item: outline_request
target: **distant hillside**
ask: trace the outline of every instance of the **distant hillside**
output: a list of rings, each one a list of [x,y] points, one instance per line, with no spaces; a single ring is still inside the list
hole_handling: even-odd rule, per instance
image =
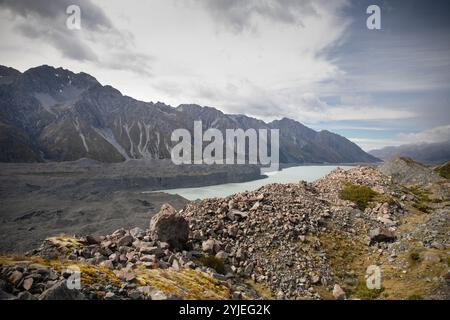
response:
[[[426,185],[430,183],[437,183],[440,179],[439,174],[432,170],[431,168],[424,165],[409,158],[405,157],[392,157],[383,163],[378,169],[384,174],[391,177],[395,183],[399,183],[405,185]]]
[[[161,103],[146,103],[123,95],[113,87],[101,85],[95,78],[85,73],[76,74],[68,70],[44,65],[30,69],[23,73],[8,67],[0,67],[0,162],[74,161],[83,158],[89,158],[104,162],[119,162],[131,159],[169,159],[173,144],[170,139],[172,133],[175,129],[184,128],[192,132],[194,120],[202,120],[204,129],[216,128],[224,132],[225,129],[273,128],[280,129],[280,161],[284,163],[331,163],[374,162],[378,159],[366,153],[355,144],[343,137],[327,131],[316,132],[296,121],[287,118],[269,123],[243,115],[227,115],[216,109],[194,105],[182,105],[177,108]]]
[[[445,142],[428,144],[416,144],[404,145],[396,147],[386,147],[382,149],[369,151],[370,154],[378,158],[385,160],[393,156],[401,156],[408,157],[414,160],[422,162],[435,163],[441,163],[446,161],[450,159],[450,141]]]

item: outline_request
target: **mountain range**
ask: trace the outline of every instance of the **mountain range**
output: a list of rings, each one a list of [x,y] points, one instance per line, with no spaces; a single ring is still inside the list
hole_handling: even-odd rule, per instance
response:
[[[27,70],[22,73],[10,67],[0,66],[0,162],[22,162],[71,161],[83,158],[89,158],[104,162],[119,162],[131,159],[169,159],[173,142],[169,139],[173,130],[183,128],[193,131],[193,122],[201,119],[204,129],[217,128],[223,132],[227,129],[256,129],[263,128],[280,130],[280,163],[333,163],[376,162],[377,158],[365,152],[355,144],[343,137],[325,130],[317,132],[292,119],[285,118],[268,123],[245,115],[226,114],[214,108],[188,104],[172,107],[163,103],[143,102],[121,94],[117,89],[107,85],[102,85],[92,76],[83,72],[75,73],[65,69],[44,65]]]
[[[416,161],[422,162],[433,163],[441,163],[450,160],[450,141],[444,141],[446,142],[432,143],[410,144],[398,146],[393,146],[387,147],[380,149],[369,151],[369,153],[378,158],[385,160],[391,157],[395,156],[399,156],[408,157]]]

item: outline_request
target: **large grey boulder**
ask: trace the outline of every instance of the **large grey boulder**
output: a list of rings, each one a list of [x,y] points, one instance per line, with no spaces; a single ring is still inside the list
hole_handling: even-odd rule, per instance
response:
[[[79,290],[75,289],[68,289],[66,281],[60,281],[45,291],[39,296],[39,300],[86,300],[86,297]]]
[[[165,242],[173,249],[183,249],[186,245],[189,235],[189,226],[185,218],[177,214],[176,210],[171,205],[166,203],[161,208],[159,212],[151,218],[149,227],[150,235],[153,240]]]

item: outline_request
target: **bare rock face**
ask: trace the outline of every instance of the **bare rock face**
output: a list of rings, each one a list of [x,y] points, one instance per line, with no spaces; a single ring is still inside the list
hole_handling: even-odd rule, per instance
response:
[[[185,218],[177,214],[176,210],[171,205],[166,203],[161,208],[159,212],[151,218],[149,227],[150,235],[153,240],[165,242],[173,249],[183,249],[186,245],[189,235],[189,226]]]

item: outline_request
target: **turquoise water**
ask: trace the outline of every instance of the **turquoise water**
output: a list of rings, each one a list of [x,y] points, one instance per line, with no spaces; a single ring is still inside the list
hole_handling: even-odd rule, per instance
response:
[[[189,200],[203,199],[217,197],[225,197],[237,193],[248,191],[252,191],[257,189],[264,185],[272,183],[296,183],[302,180],[309,182],[319,179],[338,167],[338,166],[298,166],[288,168],[281,171],[269,173],[267,178],[240,183],[230,183],[211,186],[190,188],[185,188],[161,190],[157,192],[165,192],[171,194],[177,194]],[[350,169],[352,166],[339,166],[344,169]]]

